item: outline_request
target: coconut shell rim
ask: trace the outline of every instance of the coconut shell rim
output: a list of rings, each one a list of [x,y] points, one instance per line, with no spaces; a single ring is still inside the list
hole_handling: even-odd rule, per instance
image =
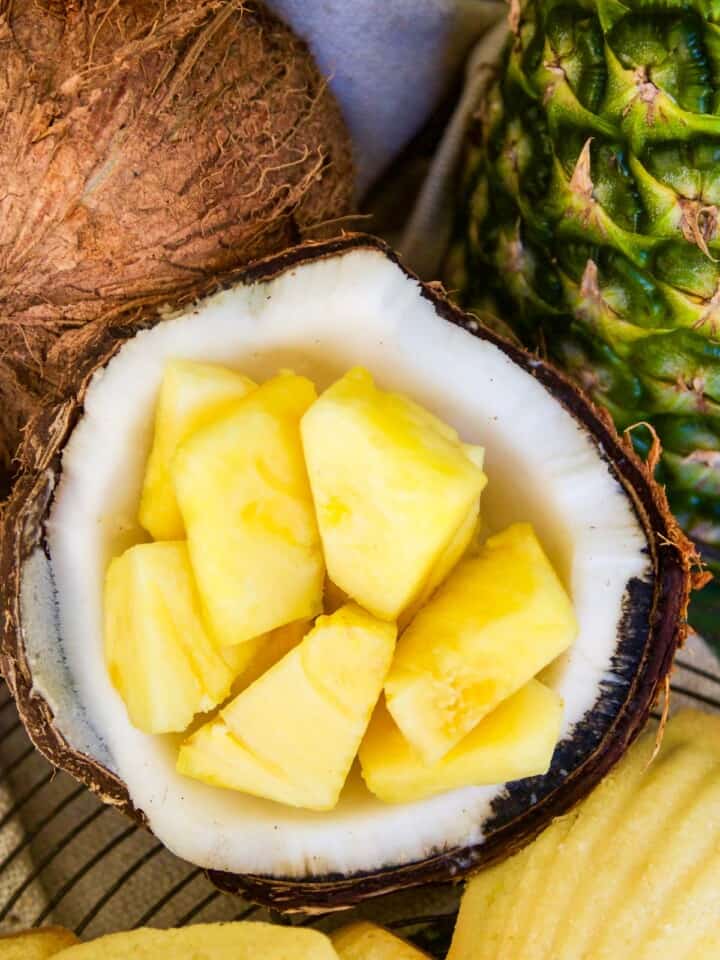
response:
[[[676,649],[683,645],[687,632],[686,614],[692,582],[691,568],[698,561],[694,550],[670,512],[664,490],[653,478],[651,468],[636,455],[628,439],[619,436],[609,416],[553,365],[509,341],[451,302],[440,283],[422,284],[384,241],[367,234],[349,233],[331,240],[309,241],[230,272],[203,291],[203,296],[240,284],[264,282],[309,263],[362,249],[380,252],[420,286],[420,293],[444,319],[497,346],[508,358],[538,380],[582,424],[630,498],[647,539],[653,570],[653,595],[642,659],[625,698],[601,742],[556,788],[529,809],[489,834],[482,843],[450,849],[411,863],[353,875],[303,879],[207,871],[215,886],[281,912],[319,913],[348,908],[375,897],[416,886],[456,881],[515,852],[539,834],[545,825],[584,798],[622,756],[645,725],[654,704],[666,687]],[[20,604],[21,576],[24,562],[38,545],[45,549],[43,526],[61,470],[60,459],[63,446],[82,414],[84,396],[94,371],[106,365],[129,337],[164,318],[155,305],[126,325],[107,325],[89,357],[79,364],[75,394],[40,411],[29,424],[20,454],[20,471],[2,517],[0,560],[6,583],[4,627],[0,647],[0,669],[16,702],[20,718],[34,745],[51,763],[79,780],[100,798],[147,828],[146,816],[134,807],[123,780],[92,758],[73,749],[54,725],[52,710],[43,697],[33,690],[31,670],[25,655]]]

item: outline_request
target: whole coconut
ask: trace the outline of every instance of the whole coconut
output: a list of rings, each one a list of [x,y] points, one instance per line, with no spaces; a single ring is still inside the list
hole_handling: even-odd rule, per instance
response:
[[[151,303],[186,301],[211,287],[213,278],[235,266],[288,245],[324,223],[349,213],[352,196],[350,145],[339,111],[304,44],[258,4],[241,0],[0,0],[0,463],[8,464],[17,447],[20,432],[42,397],[58,398],[79,346],[111,323],[122,326]]]

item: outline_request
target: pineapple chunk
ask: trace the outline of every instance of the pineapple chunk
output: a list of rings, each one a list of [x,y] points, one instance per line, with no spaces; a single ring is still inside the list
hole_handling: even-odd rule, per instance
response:
[[[438,560],[417,597],[403,612],[399,618],[398,625],[401,630],[412,621],[417,613],[429,600],[438,588],[446,579],[473,543],[479,525],[479,498],[478,498]]]
[[[356,367],[323,393],[302,419],[301,429],[307,464],[330,579],[361,605],[382,619],[395,620],[420,592],[432,570],[479,497],[487,479],[460,442],[456,432],[406,397],[377,389],[368,371]]]
[[[206,426],[230,410],[235,403],[247,395],[255,386],[252,380],[224,367],[184,360],[173,360],[168,363],[165,369],[156,410],[154,439],[146,470],[139,511],[140,524],[157,540],[179,540],[185,538],[185,529],[176,499],[170,472],[171,462],[178,447],[196,431]]]
[[[197,924],[178,929],[165,930],[145,928],[103,936],[91,942],[71,947],[59,955],[60,960],[338,960],[329,938],[317,930],[259,922],[227,922],[210,924]]]
[[[228,696],[238,665],[231,650],[227,656],[213,644],[204,627],[190,565],[187,546],[184,542],[159,542],[134,546],[109,564],[106,581],[105,610],[105,652],[110,678],[125,702],[132,724],[149,734],[185,731],[196,713],[211,709]]]
[[[412,802],[442,792],[470,785],[498,784],[547,772],[558,740],[562,718],[562,700],[553,690],[532,679],[515,694],[504,701],[486,717],[447,754],[433,765],[426,766],[395,725],[382,700],[377,707],[359,752],[363,778],[371,792],[385,802],[394,803]]]
[[[303,458],[298,425],[300,418],[316,397],[310,380],[284,372],[259,387],[236,405],[234,412],[193,435],[177,452],[172,469],[176,492],[187,530],[191,560],[208,622],[218,643],[223,646],[238,644],[296,620],[311,618],[321,611],[324,568],[318,532]]]
[[[356,922],[341,928],[331,935],[331,940],[340,960],[428,960],[427,955],[406,941],[396,936],[384,928],[370,922]]]
[[[51,957],[57,956],[60,952],[73,945],[79,943],[78,939],[72,932],[61,927],[52,927],[43,928],[0,935],[0,960],[47,960]]]
[[[655,730],[643,735],[606,779],[569,815],[553,822],[537,841],[512,858],[471,879],[463,898],[448,960],[577,960],[653,960],[658,957],[704,960],[717,956],[720,934],[717,907],[720,862],[717,853],[720,836],[720,717],[685,710],[669,720],[658,756],[653,760]]]
[[[385,687],[388,709],[402,732],[429,766],[437,762],[502,701],[513,694],[573,643],[577,627],[572,605],[529,524],[516,524],[488,540],[478,555],[463,560],[403,634]]]
[[[295,806],[327,811],[335,806],[379,696],[392,658],[396,633],[395,626],[376,619],[354,604],[347,604],[331,616],[321,616],[303,641],[222,710],[221,717],[206,724],[183,744],[178,760],[177,771],[215,785],[239,790]]]

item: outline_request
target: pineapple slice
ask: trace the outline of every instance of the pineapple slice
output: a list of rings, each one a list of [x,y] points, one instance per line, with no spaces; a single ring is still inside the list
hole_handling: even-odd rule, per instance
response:
[[[310,380],[284,372],[259,387],[236,406],[234,412],[193,435],[177,452],[172,469],[176,492],[187,530],[191,560],[208,622],[219,645],[226,646],[242,643],[292,621],[311,618],[321,611],[324,570],[319,537],[303,458],[298,427],[299,419],[316,397]]]
[[[385,802],[396,803],[411,802],[442,792],[470,785],[497,784],[547,772],[558,740],[562,718],[562,700],[553,690],[532,679],[515,694],[503,702],[485,718],[447,754],[433,765],[426,765],[399,731],[382,700],[378,705],[360,749],[362,775],[370,791]]]
[[[173,360],[166,365],[156,410],[154,439],[146,470],[139,511],[139,521],[155,540],[179,540],[185,538],[185,528],[176,499],[169,467],[177,449],[192,433],[204,427],[230,410],[235,403],[245,397],[256,386],[250,379],[224,367],[184,360]]]
[[[187,728],[195,714],[212,709],[228,695],[236,673],[243,665],[232,651],[217,650],[204,628],[186,543],[168,541],[133,546],[109,564],[106,580],[105,612],[105,652],[110,678],[125,702],[132,724],[147,733],[179,732]]]
[[[181,746],[177,771],[217,786],[231,788],[296,806],[325,811],[334,808],[370,719],[392,659],[396,633],[395,626],[376,619],[354,604],[347,604],[331,616],[321,616],[303,641],[222,710],[221,717],[206,724]]]
[[[356,922],[341,928],[331,935],[331,940],[340,960],[428,960],[427,955],[406,941],[396,936],[384,928],[369,922]]]
[[[572,605],[529,524],[516,524],[488,540],[478,555],[463,560],[403,634],[385,687],[388,709],[402,732],[428,765],[433,765],[464,738],[477,723],[571,645],[578,630]]]
[[[0,935],[0,960],[47,960],[51,957],[57,956],[60,952],[79,942],[77,938],[72,932],[61,927],[52,926],[39,929],[23,931]]]
[[[469,883],[464,895],[448,960],[577,960],[580,956],[600,960],[652,960],[663,957],[703,960],[717,956],[720,934],[717,906],[720,864],[717,852],[720,836],[720,717],[685,710],[669,720],[658,757],[654,761],[655,732],[645,734],[592,794],[569,815],[553,822],[538,840],[511,859],[479,874]]]
[[[429,600],[438,588],[446,579],[474,542],[479,524],[479,497],[472,507],[451,540],[434,566],[426,582],[413,602],[403,611],[398,620],[398,625],[401,630],[411,622],[419,611]]]
[[[227,922],[208,924],[197,924],[178,929],[165,930],[145,928],[106,935],[87,943],[71,947],[59,955],[60,960],[339,960],[329,938],[320,932],[312,929],[259,922]]]
[[[454,430],[407,398],[377,389],[368,371],[356,367],[327,389],[302,419],[301,429],[307,464],[330,579],[361,605],[380,618],[393,621],[418,595],[440,557],[475,505],[486,482],[485,474],[468,455]]]

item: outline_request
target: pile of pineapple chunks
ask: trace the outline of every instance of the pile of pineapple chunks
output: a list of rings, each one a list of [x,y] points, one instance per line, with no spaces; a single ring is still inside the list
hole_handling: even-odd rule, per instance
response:
[[[24,931],[0,938],[0,957],[5,960],[107,960],[197,960],[210,957],[214,960],[345,960],[429,960],[426,954],[384,928],[368,922],[357,922],[344,926],[330,936],[303,926],[277,925],[261,922],[231,922],[210,924],[198,924],[179,929],[163,930],[144,928],[107,935],[83,944],[68,930],[56,927]]]
[[[111,561],[105,578],[106,658],[110,676],[136,728],[151,734],[185,733],[176,764],[180,773],[212,784],[314,811],[335,808],[356,756],[367,788],[384,802],[408,802],[467,785],[501,783],[547,771],[563,718],[561,698],[535,676],[572,644],[577,630],[572,604],[528,523],[518,523],[480,544],[480,497],[486,482],[482,448],[462,443],[456,431],[407,397],[378,389],[368,371],[355,367],[318,396],[311,380],[286,370],[260,385],[228,368],[178,359],[167,364],[156,409],[155,432],[141,497],[139,521],[154,540],[134,546]]]

